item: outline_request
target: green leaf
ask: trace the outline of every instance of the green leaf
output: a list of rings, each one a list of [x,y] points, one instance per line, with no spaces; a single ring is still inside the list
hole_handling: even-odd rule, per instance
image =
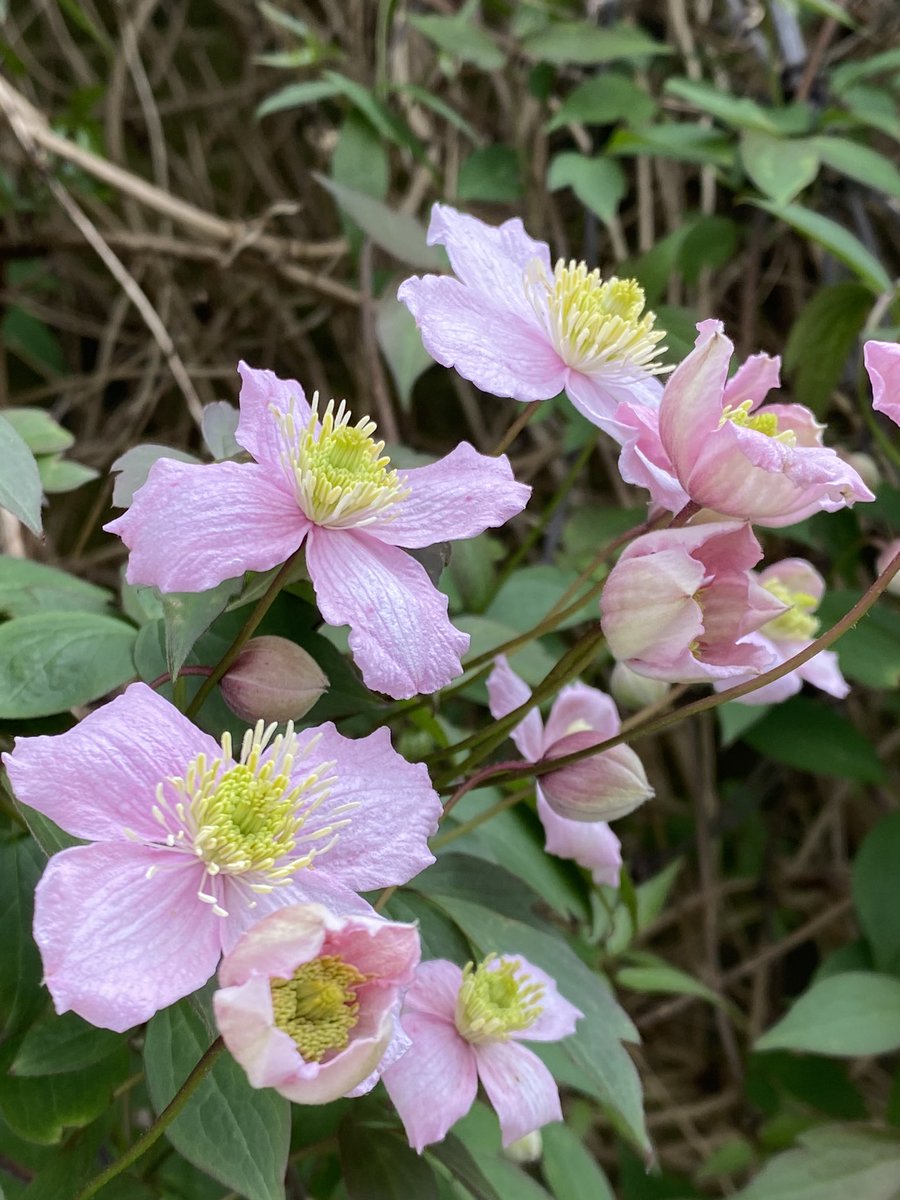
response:
[[[900,1047],[900,980],[889,976],[866,972],[850,972],[829,977],[816,983],[797,1000],[784,1018],[758,1040],[755,1047],[758,1051],[784,1049],[847,1057],[888,1053]]]
[[[465,658],[474,658],[517,636],[520,631],[485,616],[465,614],[454,619],[454,624],[471,637],[470,646]],[[537,685],[547,674],[554,665],[554,660],[544,647],[535,641],[509,654],[509,661],[515,671],[532,687]]]
[[[617,60],[643,59],[673,53],[671,48],[655,40],[639,28],[624,25],[598,26],[587,22],[575,21],[561,21],[550,24],[543,29],[527,36],[522,43],[522,49],[526,56],[535,61],[593,66]]]
[[[24,837],[0,843],[0,1040],[12,1039],[28,1026],[46,1002],[46,997],[40,987],[42,972],[39,952],[31,934],[34,889],[45,862],[38,848],[30,838]]]
[[[846,89],[871,76],[900,70],[900,46],[874,55],[868,55],[863,58],[846,62],[833,68],[829,74],[829,80],[832,87],[837,93],[843,93]]]
[[[732,167],[735,159],[735,149],[732,140],[720,132],[698,124],[666,122],[634,129],[617,129],[607,145],[605,153],[620,156],[649,155],[702,164],[709,164],[726,168]]]
[[[73,1012],[58,1015],[54,1012],[48,1012],[29,1029],[19,1047],[11,1068],[13,1074],[19,1076],[36,1076],[62,1074],[93,1064],[113,1053],[124,1044],[125,1036],[106,1029],[93,1027]]]
[[[34,455],[55,454],[69,449],[74,443],[74,436],[60,425],[44,409],[28,407],[6,409],[4,416],[28,446]]]
[[[502,623],[519,632],[527,632],[544,619],[578,577],[577,572],[543,564],[534,564],[517,570],[505,581],[486,609],[485,617]],[[588,601],[584,607],[574,613],[557,627],[563,630],[595,615],[594,601]]]
[[[38,537],[41,533],[41,513],[42,491],[39,472],[34,456],[24,441],[4,416],[0,415],[0,507],[7,509]]]
[[[764,108],[748,98],[732,96],[729,92],[712,84],[680,78],[671,78],[666,82],[664,90],[668,94],[678,97],[702,112],[708,113],[724,123],[738,128],[758,130],[772,134],[778,134],[778,128]]]
[[[370,196],[345,186],[318,173],[313,173],[313,177],[332,195],[342,210],[355,221],[374,242],[401,262],[430,270],[443,270],[446,265],[446,257],[440,248],[427,246],[424,228],[417,219],[406,213],[397,212]]]
[[[656,963],[649,965],[625,966],[616,971],[616,981],[619,986],[646,993],[696,996],[718,1005],[722,1003],[722,998],[706,985],[685,972],[664,963]]]
[[[425,1159],[412,1150],[404,1137],[391,1130],[356,1120],[352,1110],[338,1128],[338,1141],[343,1181],[349,1200],[432,1200],[438,1200],[437,1180],[431,1167]]]
[[[783,220],[805,236],[817,242],[836,258],[858,274],[864,283],[880,294],[891,294],[893,286],[890,278],[879,260],[851,233],[836,222],[797,204],[779,205],[765,201],[749,200],[748,202]]]
[[[746,129],[741,136],[740,149],[741,158],[745,171],[754,184],[777,204],[787,204],[817,177],[819,170],[819,157],[814,145],[814,139],[785,139],[757,129]]]
[[[896,198],[900,198],[900,170],[885,156],[870,148],[849,139],[822,135],[811,140],[822,161],[839,172],[867,186],[883,192]]]
[[[112,464],[110,469],[116,476],[112,496],[112,506],[126,508],[131,505],[134,493],[144,484],[151,468],[156,461],[163,458],[195,464],[199,461],[195,456],[173,448],[151,444],[144,444],[133,447],[117,458]]]
[[[286,85],[259,104],[255,112],[257,119],[283,111],[321,102],[323,100],[342,94],[342,88],[333,81],[321,80],[313,80]]]
[[[833,777],[850,779],[868,783],[883,782],[885,770],[874,747],[854,725],[822,702],[804,697],[796,697],[777,706],[762,720],[744,733],[744,740],[760,753],[774,760],[803,771]]]
[[[414,318],[405,305],[397,299],[393,289],[388,289],[378,300],[375,309],[376,336],[395,383],[401,405],[407,412],[410,406],[413,387],[422,374],[434,365],[434,361],[425,349]]]
[[[82,612],[42,612],[17,618],[0,625],[0,719],[48,716],[99,699],[136,675],[132,655],[136,632],[131,626],[107,616]]]
[[[382,199],[387,195],[390,178],[390,169],[385,145],[369,123],[357,111],[350,111],[341,126],[331,163],[331,175],[337,183],[360,193]],[[353,228],[358,234],[358,227],[354,223]]]
[[[508,146],[498,145],[476,149],[461,163],[457,183],[457,198],[462,201],[512,202],[522,197],[523,189],[519,160],[515,150]]]
[[[165,1132],[170,1142],[184,1158],[248,1200],[284,1200],[284,1179],[290,1139],[290,1103],[271,1089],[252,1089],[241,1067],[225,1052],[219,1058],[181,1113]],[[147,1085],[153,1105],[158,1114],[169,1103],[209,1045],[211,1038],[201,1018],[187,1001],[183,1001],[156,1014],[147,1027],[144,1057]]]
[[[840,380],[848,358],[853,351],[873,304],[872,292],[860,283],[845,282],[819,288],[805,307],[789,332],[784,359],[796,400],[810,408],[820,417],[828,412],[832,395]]]
[[[657,110],[657,105],[649,95],[626,75],[608,72],[585,81],[576,87],[567,97],[546,126],[548,133],[570,123],[580,123],[590,125],[609,125],[623,120],[630,124],[641,124],[652,120]]]
[[[431,897],[452,897],[469,899],[497,913],[529,920],[529,915],[536,906],[539,898],[531,886],[514,876],[504,866],[497,866],[458,852],[453,849],[442,854],[430,868],[415,878],[408,887]]]
[[[746,731],[763,719],[770,710],[771,706],[742,704],[738,701],[730,701],[717,707],[716,712],[721,734],[721,746],[726,748],[738,741]]]
[[[484,1173],[471,1153],[459,1138],[450,1132],[441,1142],[428,1147],[427,1154],[442,1164],[455,1179],[459,1180],[476,1200],[503,1200]],[[600,1196],[595,1200],[603,1200]]]
[[[21,359],[42,374],[62,375],[67,365],[59,342],[54,332],[43,322],[17,305],[10,305],[0,323],[0,341]]]
[[[490,37],[467,16],[461,13],[451,16],[409,14],[407,22],[426,37],[440,49],[462,61],[469,62],[485,71],[497,71],[505,65],[505,56]]]
[[[48,495],[70,492],[99,477],[99,472],[95,469],[74,461],[64,459],[57,455],[38,457],[37,463],[43,490]]]
[[[324,70],[324,79],[334,84],[367,121],[381,138],[413,151],[417,157],[422,157],[424,152],[418,140],[405,123],[399,119],[366,87],[356,81],[333,70]]]
[[[555,1123],[547,1126],[542,1130],[542,1172],[558,1200],[615,1200],[615,1196],[605,1175],[575,1133],[564,1124]]]
[[[454,1131],[491,1185],[504,1200],[550,1200],[549,1193],[527,1174],[506,1157],[501,1150],[501,1138],[498,1120],[493,1110],[477,1100],[467,1115],[456,1124]]]
[[[857,853],[853,866],[852,884],[854,902],[862,929],[873,951],[876,967],[887,972],[900,972],[900,906],[897,902],[897,869],[900,862],[900,812],[894,812],[883,817],[867,836]]]
[[[43,852],[44,856],[48,857],[62,850],[84,843],[68,834],[42,813],[26,805],[14,797],[14,803],[37,844]]]
[[[859,1200],[896,1200],[898,1179],[900,1175],[900,1146],[895,1133],[887,1134],[860,1128],[825,1125],[806,1132],[799,1136],[800,1147],[774,1157],[750,1185],[733,1196],[733,1200],[845,1200],[851,1196]]]
[[[576,152],[564,152],[555,156],[550,165],[547,178],[547,187],[552,191],[570,186],[580,201],[608,225],[615,218],[620,204],[627,191],[627,183],[624,173],[618,164],[606,158],[590,158]]]
[[[9,1061],[0,1061],[0,1110],[9,1126],[22,1137],[37,1143],[50,1145],[60,1141],[66,1128],[87,1126],[109,1108],[114,1090],[128,1077],[129,1055],[124,1042],[111,1054],[98,1061],[68,1073],[19,1078],[5,1072]]]
[[[223,461],[237,456],[245,452],[234,437],[239,421],[239,410],[226,400],[210,402],[203,407],[201,428],[205,444],[216,461]]]
[[[174,680],[198,639],[225,609],[229,601],[240,589],[243,577],[226,580],[208,591],[200,593],[167,593],[162,595],[165,629],[165,638],[167,667]]]
[[[30,560],[0,555],[0,612],[13,617],[24,616],[37,611],[87,611],[105,613],[112,598],[109,591],[83,581],[67,572]]]
[[[407,922],[416,922],[418,926],[423,960],[444,958],[463,966],[473,958],[471,947],[454,921],[425,895],[406,888],[393,894],[385,908],[385,915],[389,915],[392,920]]]
[[[842,636],[835,645],[841,668],[848,677],[867,686],[877,688],[895,688],[900,686],[900,615],[895,606],[880,604],[871,609],[861,622]],[[826,592],[817,614],[826,628],[842,617],[861,596],[861,591],[834,589]]]

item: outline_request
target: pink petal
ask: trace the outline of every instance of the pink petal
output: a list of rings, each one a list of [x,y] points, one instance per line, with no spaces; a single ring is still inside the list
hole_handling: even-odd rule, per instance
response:
[[[271,467],[227,462],[205,465],[188,464],[162,458],[153,465],[146,482],[135,494],[130,510],[103,528],[120,536],[131,551],[126,576],[129,583],[153,585],[164,591],[204,591],[250,570],[265,571],[285,561],[300,546],[309,524],[283,480],[273,479]]]
[[[404,884],[435,861],[427,847],[427,839],[435,833],[441,813],[441,805],[424,764],[410,764],[393,749],[389,730],[383,727],[367,737],[353,740],[344,737],[329,723],[301,734],[301,744],[314,737],[318,739],[309,755],[296,757],[293,776],[299,781],[316,762],[333,761],[336,780],[328,795],[309,817],[308,831],[313,832],[346,819],[349,823],[336,829],[337,843],[316,861],[316,866],[331,880],[359,892],[386,886]]]
[[[534,1053],[517,1043],[510,1041],[485,1043],[474,1046],[479,1077],[491,1103],[499,1117],[504,1147],[550,1122],[563,1120],[557,1086],[549,1070]]]
[[[575,683],[562,688],[550,712],[546,726],[544,741],[545,751],[561,738],[574,731],[572,727],[576,724],[581,731],[586,728],[601,734],[603,739],[614,736],[619,730],[621,722],[613,699],[600,690],[581,683]]]
[[[752,410],[763,402],[768,392],[780,386],[780,358],[760,353],[751,356],[740,366],[724,388],[723,404],[734,408],[747,400],[752,400]]]
[[[269,978],[253,977],[238,985],[220,987],[212,997],[216,1023],[229,1051],[240,1063],[253,1087],[275,1087],[296,1075],[300,1057],[296,1045],[289,1034],[275,1026]]]
[[[606,371],[591,375],[586,375],[574,370],[569,371],[565,383],[565,391],[573,406],[587,419],[621,444],[621,435],[618,428],[617,413],[621,404],[646,409],[653,414],[658,410],[663,390],[661,383],[655,376],[644,373],[623,374],[621,368],[613,366]]]
[[[242,935],[223,961],[219,973],[219,982],[224,987],[235,987],[243,984],[249,979],[259,976],[289,978],[298,965],[315,957],[320,953],[329,928],[338,929],[341,921],[323,906],[314,904],[296,904],[280,908],[254,923],[252,937]]]
[[[503,654],[496,658],[494,667],[487,681],[490,711],[494,719],[500,719],[530,699],[532,690],[513,670]],[[513,730],[510,736],[521,754],[527,761],[535,762],[541,757],[544,747],[543,725],[539,710],[535,705]]]
[[[404,1030],[413,1043],[405,1054],[384,1072],[383,1082],[404,1126],[410,1145],[420,1153],[427,1144],[442,1141],[452,1126],[469,1111],[476,1097],[477,1085],[476,1059],[471,1046],[461,1038],[453,1025],[420,1012],[405,1010],[401,1018]]]
[[[531,488],[515,481],[507,456],[492,457],[480,454],[468,442],[461,442],[450,454],[430,465],[405,471],[405,486],[411,490],[408,497],[386,513],[385,519],[366,525],[366,532],[391,545],[413,548],[424,547],[440,541],[475,537],[489,528],[500,526],[523,510],[531,493]]]
[[[835,652],[826,649],[821,651],[811,659],[797,669],[797,673],[802,679],[821,690],[839,699],[846,697],[851,690],[840,669],[838,656]]]
[[[864,361],[873,391],[873,408],[886,415],[900,426],[900,344],[871,340],[864,345]]]
[[[296,380],[281,380],[272,371],[252,368],[242,361],[237,365],[242,381],[240,396],[240,417],[235,436],[238,443],[246,449],[257,462],[268,467],[275,478],[284,477],[287,481],[289,490],[293,490],[293,483],[283,463],[285,440],[275,413],[294,413],[296,422],[305,426],[310,419],[311,411],[303,389]]]
[[[733,345],[724,333],[720,322],[706,321],[697,326],[700,331],[693,350],[674,371],[666,385],[660,407],[660,438],[680,481],[695,499],[688,479],[695,456],[709,435],[718,428],[723,409],[723,394]]]
[[[644,662],[648,653],[661,663],[698,638],[703,627],[700,605],[692,598],[704,581],[706,573],[702,565],[679,545],[669,549],[661,548],[648,555],[622,557],[610,573],[601,595],[602,626],[615,659],[628,661],[635,670],[635,661]]]
[[[516,955],[500,955],[494,967],[502,963],[513,962],[520,964],[520,970],[516,972],[516,978],[542,984],[544,989],[541,1001],[542,1013],[526,1030],[511,1033],[510,1037],[517,1040],[549,1042],[559,1040],[574,1033],[577,1021],[585,1015],[560,994],[555,980],[540,968]]]
[[[762,584],[767,584],[774,581],[780,583],[793,592],[801,592],[814,598],[817,607],[825,592],[825,582],[822,576],[808,561],[798,558],[790,558],[774,563],[761,572],[759,577]]]
[[[119,697],[91,713],[70,730],[60,735],[16,738],[14,751],[2,759],[19,800],[45,814],[74,836],[99,841],[127,841],[127,829],[148,840],[164,841],[164,833],[152,815],[157,785],[169,776],[181,776],[197,754],[203,753],[213,760],[222,750],[210,736],[195,727],[174,706],[142,683],[134,683]]]
[[[537,811],[546,835],[545,848],[547,852],[562,858],[570,859],[592,872],[593,881],[597,884],[618,887],[622,859],[620,842],[608,823],[600,821],[593,823],[575,821],[559,816],[550,807],[538,785]]]
[[[307,564],[322,615],[330,625],[350,624],[349,645],[368,687],[399,699],[435,692],[462,673],[460,657],[467,650],[470,638],[453,627],[447,618],[448,600],[431,582],[423,566],[402,551],[352,529],[336,530],[312,527],[307,546]]]
[[[419,962],[421,950],[418,931],[415,925],[387,921],[375,915],[371,917],[349,917],[338,932],[330,933],[326,941],[325,952],[339,955],[344,960],[352,963],[364,974],[371,978],[373,988],[385,985],[411,985]]]
[[[37,887],[35,897],[34,935],[43,956],[45,980],[58,1012],[74,1011],[92,1024],[122,1032],[145,1021],[156,1012],[200,988],[214,972],[220,956],[220,919],[196,897],[203,875],[191,858],[176,852],[128,844],[95,844],[63,851],[51,859]]]
[[[462,971],[456,964],[446,960],[430,960],[419,964],[413,983],[407,992],[404,1003],[404,1012],[413,1011],[454,1024],[457,1000],[463,977]]]
[[[398,298],[405,303],[416,320],[425,348],[434,359],[445,367],[452,367],[483,391],[522,401],[544,400],[557,395],[562,389],[567,369],[532,313],[532,321],[500,304],[506,299],[499,294],[493,302],[453,278],[429,275],[407,279],[398,290]]]
[[[570,820],[593,823],[599,820],[612,821],[627,815],[654,795],[640,759],[629,746],[619,745],[603,752],[591,755],[542,776],[542,790],[548,804],[560,815]],[[584,731],[567,735],[556,742],[547,751],[546,758],[557,758],[598,745],[606,739],[600,733]]]
[[[313,903],[324,905],[335,915],[359,914],[370,915],[374,911],[369,904],[343,883],[311,868],[302,868],[284,884],[267,893],[255,893],[238,877],[217,876],[219,902],[228,914],[227,918],[220,918],[222,949],[223,953],[230,954],[243,933],[269,915],[291,905]],[[308,847],[301,845],[298,852],[302,852]]]
[[[671,461],[660,440],[658,412],[648,406],[619,405],[615,417],[616,431],[614,435],[622,447],[618,464],[620,473],[625,482],[648,489],[653,501],[670,512],[678,512],[688,503],[689,497],[675,475]]]

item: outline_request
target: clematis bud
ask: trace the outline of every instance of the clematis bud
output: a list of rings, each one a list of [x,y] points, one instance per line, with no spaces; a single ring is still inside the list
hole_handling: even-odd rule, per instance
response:
[[[579,822],[613,821],[630,813],[654,795],[639,757],[628,746],[620,745],[602,753],[590,756],[542,776],[541,783],[543,793],[552,810],[560,816]],[[585,730],[566,735],[554,743],[544,756],[544,761],[561,757],[602,743],[606,738],[595,731]]]
[[[536,1129],[506,1146],[503,1150],[504,1157],[517,1164],[525,1165],[534,1163],[539,1161],[543,1153],[542,1137],[540,1129]]]
[[[329,686],[329,680],[309,653],[296,644],[282,637],[268,635],[251,639],[221,681],[222,696],[232,712],[245,721],[285,722],[303,717]]]
[[[660,702],[669,690],[669,685],[664,681],[650,678],[639,674],[622,662],[617,662],[610,677],[610,690],[617,704],[622,708],[638,710]]]
[[[900,551],[900,539],[896,539],[883,546],[876,561],[876,570],[879,575],[886,569],[889,564]],[[900,597],[900,572],[888,583],[886,591],[892,595]]]

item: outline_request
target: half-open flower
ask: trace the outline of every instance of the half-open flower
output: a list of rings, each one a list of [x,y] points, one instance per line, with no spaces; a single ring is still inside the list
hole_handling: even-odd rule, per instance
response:
[[[871,340],[864,345],[864,362],[873,389],[873,409],[885,414],[896,424],[900,425],[900,344]]]
[[[319,904],[292,905],[270,915],[246,931],[222,963],[219,972],[220,989],[212,996],[216,1021],[228,1049],[245,1070],[253,1087],[271,1087],[298,1104],[325,1104],[341,1096],[371,1090],[384,1067],[396,1060],[410,1044],[398,1024],[401,993],[412,981],[421,954],[416,926],[387,921],[374,915],[337,916]]]
[[[402,472],[392,469],[368,417],[353,423],[344,403],[319,410],[317,396],[310,407],[299,384],[242,364],[241,413],[235,438],[256,461],[200,465],[158,459],[126,513],[104,527],[120,536],[130,550],[127,581],[157,586],[162,592],[201,592],[249,570],[265,571],[287,560],[305,541],[307,566],[322,616],[330,625],[350,625],[349,646],[368,686],[400,699],[438,690],[458,674],[470,638],[449,624],[447,598],[435,588],[423,567],[404,550],[475,535],[505,522],[524,508],[531,489],[514,481],[507,457],[484,457],[466,443],[431,465]]]

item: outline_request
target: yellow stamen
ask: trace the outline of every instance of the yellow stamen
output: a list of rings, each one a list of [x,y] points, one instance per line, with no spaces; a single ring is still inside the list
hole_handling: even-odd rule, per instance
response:
[[[270,985],[275,1023],[294,1040],[304,1060],[319,1062],[329,1052],[343,1049],[348,1043],[351,1032],[358,1022],[359,1006],[356,989],[366,981],[366,975],[337,956],[323,955],[297,968],[289,980],[274,979]]]
[[[727,420],[740,427],[751,429],[786,445],[793,446],[797,443],[796,433],[792,430],[780,431],[777,415],[770,412],[751,413],[753,401],[749,399],[736,406],[725,405],[719,424],[720,429]]]
[[[477,966],[470,961],[464,969],[463,980],[457,999],[455,1021],[458,1032],[471,1043],[508,1039],[510,1033],[528,1029],[544,1011],[541,1002],[545,990],[543,983],[531,981],[527,975],[520,979],[516,977],[522,966],[519,960],[501,961],[492,953]]]
[[[775,578],[764,584],[765,589],[781,602],[789,606],[787,611],[768,622],[762,627],[761,632],[774,640],[812,640],[816,635],[820,626],[820,621],[810,614],[816,609],[818,602],[814,596],[800,591],[793,591]]]

